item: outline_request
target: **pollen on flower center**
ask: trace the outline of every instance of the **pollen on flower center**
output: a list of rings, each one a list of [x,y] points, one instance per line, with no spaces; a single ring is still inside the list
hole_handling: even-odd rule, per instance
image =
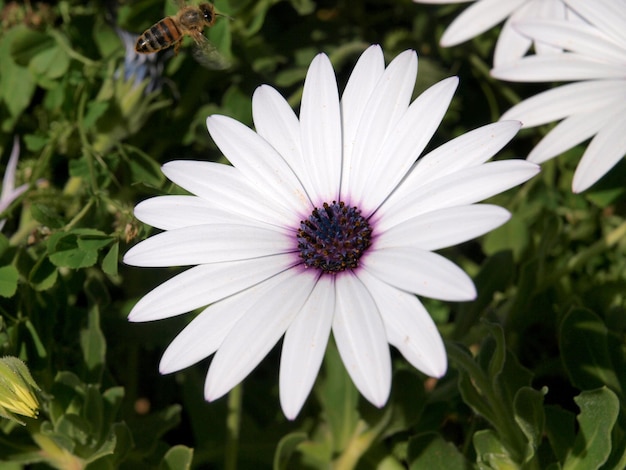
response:
[[[297,237],[300,256],[307,267],[314,267],[331,274],[358,267],[358,260],[371,244],[371,237],[372,231],[368,222],[361,214],[357,207],[348,207],[342,202],[334,201],[330,204],[324,203],[322,208],[315,208],[307,220],[301,221]]]

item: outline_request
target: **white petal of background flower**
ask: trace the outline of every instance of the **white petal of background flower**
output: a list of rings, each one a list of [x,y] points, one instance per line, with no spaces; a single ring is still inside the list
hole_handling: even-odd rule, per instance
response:
[[[578,193],[587,189],[597,181],[626,155],[626,117],[625,119],[626,106],[624,106],[621,113],[600,130],[588,146],[576,170],[573,181],[573,192]]]
[[[420,155],[434,134],[447,110],[459,80],[453,77],[442,81],[423,92],[409,107],[407,111],[394,128],[377,154],[375,159],[371,163],[371,168],[367,176],[359,179],[366,182],[356,187],[350,192],[359,202],[359,207],[368,212],[376,209],[404,177]],[[395,158],[387,158],[391,154]]]
[[[548,18],[564,20],[567,16],[567,9],[562,0],[532,0],[527,2],[511,14],[505,23],[499,35],[494,52],[494,66],[501,66],[515,61],[524,56],[533,43],[529,38],[519,32],[515,27],[517,22],[531,18]],[[557,53],[563,50],[559,47],[535,40],[534,45],[535,52],[540,55]]]
[[[234,261],[291,252],[295,247],[292,233],[281,232],[277,229],[270,229],[250,223],[246,225],[225,224],[213,225],[192,226],[160,233],[149,238],[131,248],[124,257],[124,262],[130,265],[150,267],[185,266],[226,261]]]
[[[388,342],[399,350],[404,357],[416,368],[426,374],[433,377],[440,377],[445,374],[447,367],[447,361],[446,352],[439,332],[433,320],[416,296],[388,285],[363,270],[358,272],[358,277],[364,284],[372,296],[379,310],[384,326]]]
[[[267,354],[285,332],[313,290],[318,276],[315,272],[294,268],[298,273],[287,271],[279,274],[274,278],[279,283],[271,290],[257,297],[256,301],[242,316],[225,338],[215,355],[210,366],[205,385],[205,396],[207,400],[212,401],[222,396],[249,374]]]
[[[477,205],[456,206],[423,214],[393,227],[376,237],[376,249],[395,247],[409,246],[424,250],[434,251],[468,241],[484,234],[498,227],[510,219],[510,213],[499,206],[481,204]]]
[[[28,189],[28,184],[25,184],[15,189],[15,177],[20,151],[20,146],[18,137],[15,137],[11,154],[3,178],[2,190],[0,196],[0,212],[4,211],[9,207],[11,203]],[[0,222],[0,231],[5,226],[6,219],[2,219]]]
[[[300,115],[302,148],[305,163],[315,190],[312,196],[312,203],[317,207],[323,202],[338,199],[341,174],[342,156],[341,118],[337,85],[335,75],[328,57],[322,54],[318,54],[313,61],[306,76],[303,92]]]
[[[616,113],[612,113],[608,115],[601,114],[597,112],[590,112],[573,115],[563,120],[548,133],[533,149],[528,155],[527,160],[537,163],[542,163],[557,156],[590,138],[602,129],[611,119],[615,119],[620,116]]]
[[[369,47],[359,58],[349,78],[341,98],[342,133],[343,145],[342,182],[343,186],[349,186],[353,156],[353,148],[356,141],[356,135],[366,106],[375,90],[379,80],[385,70],[384,56],[380,46],[375,45]]]
[[[626,37],[624,34],[624,28],[626,24],[626,9],[622,0],[595,0],[592,2],[588,0],[562,0],[571,8],[600,30],[612,37],[612,39],[626,49]]]
[[[400,289],[440,300],[455,301],[464,301],[473,300],[476,296],[476,292],[473,282],[465,272],[446,258],[438,254],[408,246],[398,247],[389,247],[378,249],[374,244],[363,258],[362,265],[363,269],[380,280]]]
[[[390,393],[391,381],[391,359],[384,326],[377,307],[371,295],[361,281],[353,274],[348,271],[336,277],[335,284],[336,308],[332,326],[333,334],[342,360],[353,382],[362,395],[375,406],[382,407],[386,402]]]
[[[503,21],[507,17],[516,9],[523,5],[526,0],[479,0],[467,8],[457,17],[452,22],[448,27],[441,38],[440,42],[443,47],[448,47],[460,44],[484,32]]]
[[[302,407],[313,386],[322,362],[328,341],[335,312],[335,294],[334,277],[321,276],[304,305],[292,323],[286,331],[281,352],[279,386],[281,406],[285,415],[289,419],[294,419]]]
[[[188,312],[213,303],[257,284],[293,266],[298,260],[292,253],[230,262],[208,264],[195,266],[175,276],[157,287],[140,299],[130,312],[129,321],[150,321],[162,319]]]
[[[594,58],[590,58],[580,54],[566,52],[556,55],[528,56],[512,64],[496,68],[490,72],[493,77],[501,80],[525,82],[543,82],[622,78],[626,72],[626,65],[601,62]]]
[[[521,121],[524,127],[532,127],[562,119],[573,114],[586,113],[596,113],[601,115],[600,111],[614,104],[626,101],[626,87],[623,80],[606,80],[598,81],[594,80],[568,84],[540,93],[517,104],[502,115],[501,120],[515,119]]]
[[[352,150],[351,165],[347,168],[346,179],[342,179],[341,186],[342,195],[341,199],[351,204],[355,198],[360,203],[364,191],[363,184],[372,167],[376,166],[375,161],[379,157],[379,151],[394,128],[408,109],[417,73],[417,57],[414,51],[405,51],[393,60],[386,69],[376,86],[376,90],[370,97],[360,120],[354,145]]]
[[[525,21],[515,25],[516,29],[526,36],[534,39],[540,43],[551,44],[575,53],[592,57],[598,60],[620,64],[626,63],[626,49],[612,41],[612,39],[591,25],[582,23],[550,21]]]
[[[293,214],[284,207],[273,203],[273,199],[268,198],[260,193],[257,185],[247,179],[236,168],[226,165],[212,162],[192,161],[173,161],[165,164],[162,168],[163,173],[172,181],[184,189],[214,205],[219,202],[219,208],[232,213],[246,216],[251,219],[273,224],[279,224],[288,225],[293,223]]]

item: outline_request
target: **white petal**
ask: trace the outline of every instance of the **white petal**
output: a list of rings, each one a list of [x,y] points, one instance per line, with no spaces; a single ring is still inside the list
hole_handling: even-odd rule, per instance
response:
[[[310,202],[301,184],[292,170],[286,162],[267,141],[246,126],[227,116],[214,115],[207,118],[207,127],[216,144],[224,154],[228,160],[254,184],[256,189],[277,204],[295,212],[307,213],[310,209]]]
[[[161,373],[171,373],[187,367],[213,354],[222,344],[227,335],[234,329],[246,312],[256,309],[260,298],[276,291],[284,281],[285,273],[269,279],[239,293],[218,302],[210,306],[202,312],[184,328],[168,347],[161,360],[159,368]]]
[[[516,27],[521,33],[534,39],[543,42],[602,61],[626,64],[626,50],[615,43],[591,25],[559,21],[527,21],[517,24]]]
[[[295,419],[311,390],[319,371],[323,359],[330,333],[335,309],[335,293],[334,278],[327,276],[321,276],[311,294],[293,322],[286,331],[281,352],[279,388],[281,406],[285,415],[289,419]]]
[[[174,161],[165,164],[162,168],[163,173],[173,182],[190,192],[214,204],[219,204],[219,207],[234,214],[240,214],[255,220],[259,220],[269,223],[288,225],[294,222],[293,213],[282,206],[274,203],[272,199],[263,196],[243,174],[233,167],[212,162],[188,161]]]
[[[497,67],[513,63],[523,57],[530,47],[532,43],[530,39],[523,35],[514,28],[512,23],[517,20],[512,15],[505,23],[498,37],[495,48],[493,62],[495,67]]]
[[[414,101],[400,121],[390,133],[376,158],[372,161],[368,176],[364,184],[355,188],[350,194],[362,202],[358,206],[367,213],[377,208],[403,178],[429,142],[439,125],[447,109],[458,84],[458,77],[451,77],[429,88]]]
[[[307,191],[312,191],[310,180],[303,158],[301,143],[300,124],[296,114],[286,100],[272,87],[264,85],[255,90],[252,101],[253,118],[257,133],[271,144],[275,149],[285,160],[292,169]]]
[[[416,187],[465,168],[476,166],[482,164],[491,158],[507,144],[516,134],[520,128],[521,123],[514,121],[503,121],[496,123],[490,124],[471,131],[445,143],[422,157],[411,171],[404,182],[399,187],[393,197],[400,198],[404,194],[412,192]]]
[[[0,199],[4,201],[14,190],[15,178],[16,171],[20,153],[20,146],[19,139],[16,135],[14,138],[11,154],[4,173],[2,187],[2,191]],[[8,207],[9,203],[5,206]]]
[[[450,301],[464,301],[473,300],[476,296],[476,291],[472,281],[466,273],[446,258],[438,254],[413,248],[399,247],[377,249],[374,245],[361,260],[361,265],[363,269],[380,280],[405,291],[432,298]]]
[[[626,102],[626,87],[623,80],[597,80],[568,84],[543,92],[523,101],[504,113],[501,119],[514,119],[522,121],[524,127],[532,127],[558,120],[573,114],[598,111],[618,102]]]
[[[623,115],[626,110],[622,110],[619,116],[606,125],[592,140],[584,154],[577,168],[574,176],[572,188],[575,193],[581,192],[587,189],[596,182],[603,176],[616,164],[623,158],[626,153],[626,120]]]
[[[467,3],[476,1],[478,0],[412,0],[416,3],[427,4],[443,4],[462,3]]]
[[[313,204],[317,207],[323,203],[337,199],[341,175],[342,156],[342,142],[339,98],[336,80],[332,66],[327,56],[319,53],[312,62],[307,73],[304,86],[300,113],[302,148],[304,159],[314,191],[311,195]]]
[[[381,233],[396,225],[421,214],[448,207],[472,204],[511,188],[528,180],[538,173],[540,168],[532,163],[520,160],[505,160],[503,161],[489,162],[477,167],[471,167],[443,177],[422,186],[417,187],[402,198],[394,199],[390,198],[375,215],[370,221],[375,224],[375,229]]]
[[[298,258],[293,253],[233,262],[217,263],[195,266],[174,277],[157,287],[140,299],[129,314],[129,320],[136,322],[157,320],[181,314],[212,303],[246,289],[294,265]]]
[[[364,271],[360,271],[358,276],[367,288],[377,305],[383,320],[388,342],[397,348],[407,360],[417,369],[430,376],[439,378],[443,376],[447,369],[447,358],[443,341],[433,320],[416,296],[400,290],[380,281]]]
[[[508,18],[499,35],[494,54],[494,66],[496,67],[514,62],[522,57],[528,50],[532,42],[530,39],[516,30],[515,25],[533,18],[565,19],[566,15],[567,9],[561,0],[531,0],[522,5]],[[561,52],[560,48],[549,45],[542,42],[535,42],[534,46],[536,54],[544,54]]]
[[[626,26],[626,10],[622,1],[608,0],[594,0],[592,3],[587,0],[564,0],[565,3],[588,21],[610,36],[623,47],[626,48],[626,40],[624,33]]]
[[[364,397],[377,407],[382,407],[386,402],[389,396],[391,384],[391,359],[382,319],[374,301],[366,288],[358,278],[351,273],[346,273],[336,278],[336,311],[333,321],[332,329],[339,353],[349,375],[357,388]]]
[[[599,79],[622,78],[626,71],[626,65],[606,63],[575,53],[566,52],[559,54],[548,54],[527,56],[512,64],[501,66],[491,71],[491,75],[497,79],[518,82],[542,82]]]
[[[352,151],[351,163],[342,179],[342,201],[354,197],[359,200],[364,191],[363,186],[368,175],[376,159],[380,158],[379,151],[400,119],[407,111],[415,81],[417,73],[417,54],[413,51],[409,50],[402,53],[391,62],[376,85],[375,91],[371,96],[361,118]]]
[[[441,38],[440,43],[443,47],[450,47],[461,43],[486,31],[501,22],[527,0],[479,0],[461,13],[450,25],[446,30]]]
[[[358,128],[366,106],[375,90],[377,84],[385,69],[385,64],[382,49],[377,45],[369,47],[360,57],[353,70],[347,83],[341,99],[341,105],[343,145],[342,180],[344,184],[348,184],[352,162],[352,154]]]
[[[195,226],[173,230],[157,234],[132,247],[124,256],[124,263],[135,266],[152,267],[183,266],[229,261],[234,261],[290,252],[295,250],[295,246],[293,234],[259,226],[227,224]]]
[[[257,297],[257,301],[246,311],[224,339],[211,363],[205,384],[205,398],[210,401],[220,398],[248,375],[269,352],[284,333],[300,310],[314,288],[318,274],[299,268],[295,268],[275,276],[280,283],[275,288]]]
[[[510,217],[510,213],[501,207],[492,205],[470,205],[447,208],[423,214],[393,227],[378,236],[375,243],[376,249],[399,247],[413,247],[429,251],[441,249],[461,243],[482,235],[505,223]]]
[[[135,207],[134,212],[135,217],[145,223],[162,230],[168,230],[185,227],[215,223],[236,223],[240,224],[249,222],[249,218],[236,214],[215,206],[219,204],[209,202],[201,198],[194,196],[174,195],[170,196],[158,196],[142,201]]]
[[[596,134],[609,120],[609,116],[596,112],[590,112],[573,115],[567,118],[562,121],[556,126],[538,143],[528,155],[527,160],[536,163],[542,163],[572,148]]]

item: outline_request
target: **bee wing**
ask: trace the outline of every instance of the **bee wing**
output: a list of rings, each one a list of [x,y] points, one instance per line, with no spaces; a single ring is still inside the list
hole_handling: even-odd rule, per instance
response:
[[[220,70],[228,68],[230,65],[228,61],[224,56],[220,54],[216,47],[202,34],[199,33],[192,36],[196,43],[193,49],[193,57],[203,66],[209,69],[216,70]]]

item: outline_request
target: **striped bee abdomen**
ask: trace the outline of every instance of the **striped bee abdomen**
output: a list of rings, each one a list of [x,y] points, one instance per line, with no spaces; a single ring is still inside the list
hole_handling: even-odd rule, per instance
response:
[[[182,38],[182,34],[176,24],[171,17],[167,17],[157,23],[143,33],[138,39],[135,48],[136,52],[141,53],[153,53],[169,47],[175,44]]]

